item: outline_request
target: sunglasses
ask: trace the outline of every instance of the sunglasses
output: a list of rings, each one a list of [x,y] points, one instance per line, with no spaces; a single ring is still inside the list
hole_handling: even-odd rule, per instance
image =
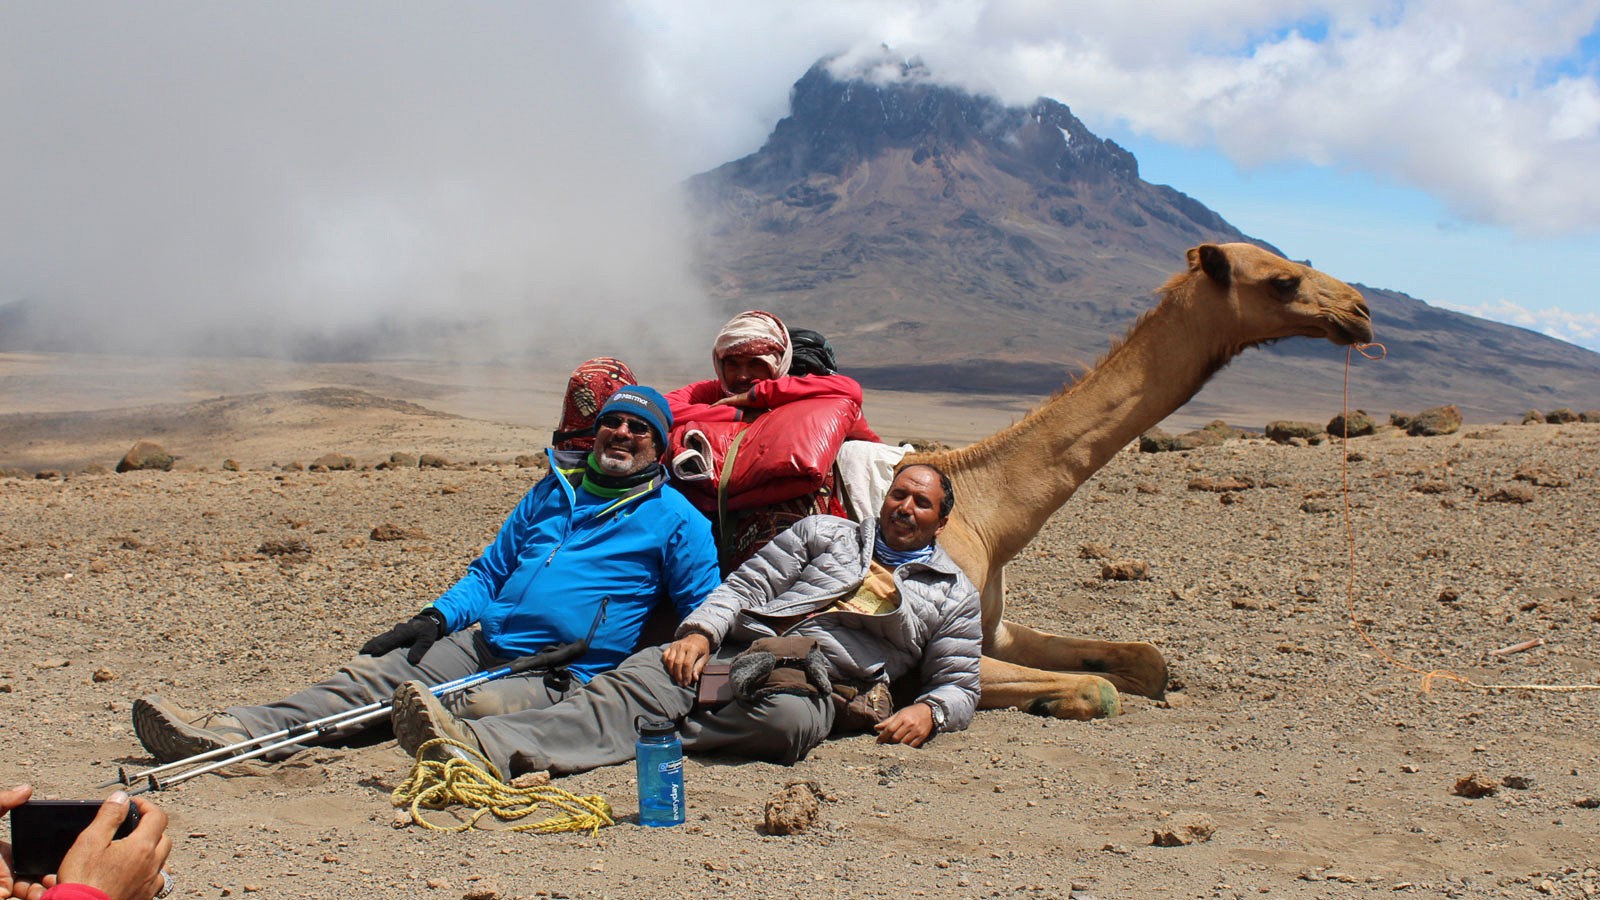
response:
[[[613,430],[624,430],[633,435],[642,436],[651,434],[651,429],[649,425],[639,420],[624,417],[617,414],[610,414],[600,417],[597,421],[599,426],[605,428]]]

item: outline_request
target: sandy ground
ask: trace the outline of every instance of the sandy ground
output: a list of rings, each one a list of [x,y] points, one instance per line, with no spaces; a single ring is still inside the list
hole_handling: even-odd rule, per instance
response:
[[[1123,717],[1084,724],[995,711],[917,751],[856,738],[828,743],[792,769],[723,758],[689,762],[690,824],[674,830],[637,827],[631,767],[610,768],[561,781],[571,792],[606,796],[621,822],[594,835],[441,834],[394,826],[388,794],[409,768],[391,740],[311,750],[282,765],[244,765],[156,795],[171,816],[180,897],[458,897],[493,890],[502,897],[911,896],[1131,897],[1592,896],[1600,891],[1600,745],[1594,737],[1599,693],[1482,689],[1481,684],[1592,685],[1600,681],[1600,553],[1594,540],[1600,425],[1469,426],[1441,438],[1370,437],[1351,441],[1348,471],[1340,448],[1243,441],[1181,454],[1121,454],[1060,511],[1008,573],[1011,618],[1052,631],[1156,641],[1173,666],[1168,702],[1126,698]],[[0,607],[8,652],[0,660],[1,782],[31,781],[45,796],[92,797],[117,767],[147,764],[128,719],[132,698],[155,691],[197,708],[271,699],[319,677],[454,581],[539,472],[509,461],[542,445],[554,413],[541,420],[454,418],[356,402],[332,411],[292,392],[319,385],[271,384],[276,400],[212,391],[235,418],[175,415],[159,439],[185,458],[178,471],[0,480]],[[814,779],[829,796],[816,829],[784,838],[760,833],[763,801],[792,780]],[[124,422],[89,419],[51,439],[55,457],[112,464],[135,436]],[[369,465],[393,451],[447,454],[457,468],[313,473],[271,466],[339,450]],[[1097,552],[1148,563],[1149,581],[1103,581]],[[891,437],[911,434],[889,420],[932,422],[933,406],[869,412]],[[1207,822],[1211,836],[1185,846],[1155,846],[1154,835]],[[303,539],[311,553],[299,562],[260,553],[264,541]],[[1497,790],[1472,800],[1455,792],[1457,781],[1474,774]],[[371,541],[372,528],[386,523],[421,532],[405,541]],[[1253,486],[1220,494],[1189,485],[1232,478]],[[1486,651],[1537,637],[1544,645],[1493,657]],[[956,424],[978,416],[967,408],[937,405]],[[1473,680],[1467,683],[1421,677],[1436,668]],[[21,448],[8,440],[0,462],[17,466]]]

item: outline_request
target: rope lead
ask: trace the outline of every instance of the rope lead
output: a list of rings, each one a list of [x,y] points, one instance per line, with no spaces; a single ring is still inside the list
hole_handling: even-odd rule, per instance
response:
[[[519,789],[503,782],[500,771],[478,751],[452,739],[438,738],[424,743],[418,750],[418,759],[406,781],[390,795],[394,807],[409,807],[413,821],[428,830],[457,833],[473,829],[486,813],[491,813],[502,822],[514,822],[538,812],[542,803],[561,811],[540,821],[518,824],[504,830],[543,833],[588,832],[593,836],[603,827],[615,824],[611,805],[601,796],[580,797],[551,784]],[[477,810],[468,821],[442,826],[423,817],[421,809],[441,810],[457,804]],[[428,750],[437,746],[450,746],[478,760],[453,758],[442,761],[428,758]]]

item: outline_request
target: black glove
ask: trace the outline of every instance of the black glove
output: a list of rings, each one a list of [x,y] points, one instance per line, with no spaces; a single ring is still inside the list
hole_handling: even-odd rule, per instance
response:
[[[411,619],[366,642],[359,651],[362,655],[381,656],[403,646],[411,646],[406,660],[413,665],[417,665],[435,642],[449,632],[443,615],[430,606]]]

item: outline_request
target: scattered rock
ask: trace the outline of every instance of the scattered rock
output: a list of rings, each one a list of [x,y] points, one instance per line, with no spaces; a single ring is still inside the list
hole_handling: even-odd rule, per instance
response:
[[[306,540],[298,537],[292,537],[284,539],[271,539],[263,541],[258,547],[257,552],[268,557],[282,557],[292,559],[301,559],[308,558],[312,553],[312,548]]]
[[[1582,797],[1574,800],[1573,803],[1577,808],[1590,809],[1600,808],[1600,798],[1592,797]]]
[[[1207,841],[1215,834],[1216,826],[1203,814],[1194,814],[1180,819],[1170,824],[1157,827],[1153,833],[1152,846],[1171,847],[1184,846]]]
[[[510,786],[521,789],[539,787],[550,784],[552,779],[548,770],[538,770],[540,771],[527,772],[517,776],[509,782]]]
[[[389,455],[388,459],[377,464],[376,468],[383,469],[417,468],[419,463],[418,457],[414,455],[396,451]]]
[[[426,539],[427,535],[420,529],[414,528],[405,528],[389,523],[383,523],[373,528],[370,534],[371,541],[384,542],[397,541],[411,539]]]
[[[1513,484],[1481,495],[1480,499],[1485,502],[1501,502],[1521,504],[1532,502],[1535,498],[1535,493],[1532,487],[1521,484]]]
[[[1435,480],[1421,481],[1410,489],[1416,493],[1427,494],[1441,494],[1450,491],[1450,487],[1446,482]]]
[[[1412,436],[1436,436],[1452,434],[1459,430],[1462,420],[1460,409],[1452,404],[1423,410],[1411,419],[1406,429],[1407,433]]]
[[[1530,464],[1519,468],[1513,476],[1514,480],[1527,482],[1540,487],[1558,488],[1566,486],[1567,482],[1562,476],[1544,467]]]
[[[801,833],[811,828],[820,816],[820,800],[825,798],[818,784],[813,781],[791,782],[766,802],[763,831],[771,835],[785,835]]]
[[[1452,793],[1471,799],[1475,799],[1491,795],[1497,792],[1499,785],[1485,776],[1475,773],[1459,779],[1452,788]]]
[[[62,474],[59,470],[49,469],[42,469],[35,473],[35,479],[40,480],[58,480],[62,478]]]
[[[91,681],[95,683],[107,683],[117,680],[118,676],[114,671],[104,668],[98,668],[91,674]]]
[[[485,882],[467,889],[461,900],[501,900],[501,891],[498,885]]]
[[[1568,424],[1580,421],[1580,416],[1574,411],[1568,408],[1557,408],[1546,413],[1545,418],[1546,423],[1551,424]]]
[[[1538,410],[1530,409],[1523,414],[1521,421],[1521,425],[1540,424],[1544,424],[1544,417]]]
[[[1248,490],[1255,486],[1253,481],[1247,477],[1239,477],[1231,476],[1215,479],[1201,476],[1191,480],[1187,486],[1190,491],[1203,491],[1221,493],[1226,492]]]
[[[547,463],[547,458],[540,454],[520,454],[514,458],[513,463],[520,468],[543,468]]]
[[[1328,423],[1325,430],[1330,437],[1356,437],[1372,435],[1376,429],[1376,423],[1364,410],[1357,410],[1347,415],[1342,413],[1333,417]]]
[[[418,460],[418,465],[422,468],[448,468],[450,465],[450,461],[441,455],[432,453],[423,453]]]
[[[1513,775],[1507,775],[1502,778],[1501,782],[1503,786],[1515,790],[1526,790],[1532,787],[1533,779],[1527,776]]]
[[[120,473],[130,471],[151,469],[165,471],[170,470],[175,461],[174,457],[158,444],[140,439],[133,445],[116,466],[116,471]]]
[[[1336,507],[1332,500],[1320,497],[1306,497],[1299,508],[1304,512],[1311,514],[1326,514],[1334,511]]]
[[[1151,428],[1139,437],[1139,448],[1142,453],[1151,453],[1168,452],[1173,450],[1173,436],[1159,428]]]
[[[222,468],[226,471],[235,472],[240,471],[241,467],[240,463],[236,459],[229,458],[222,461]]]
[[[1586,423],[1600,423],[1600,410],[1588,410],[1580,413],[1580,421]]]
[[[1171,449],[1177,451],[1193,450],[1208,447],[1219,446],[1225,442],[1225,438],[1214,430],[1200,429],[1183,433],[1173,438]]]
[[[1085,543],[1080,546],[1079,555],[1080,558],[1094,560],[1104,559],[1110,556],[1111,551],[1102,545],[1094,543]]]
[[[357,468],[356,462],[352,457],[334,452],[330,452],[318,457],[312,464],[311,469],[316,470],[320,468],[329,471],[348,471]]]
[[[1100,574],[1101,580],[1132,581],[1150,580],[1150,567],[1145,561],[1131,558],[1104,562]]]
[[[1291,439],[1299,438],[1312,445],[1318,444],[1327,436],[1322,428],[1312,423],[1299,421],[1278,420],[1267,423],[1265,431],[1267,437],[1276,443],[1283,444],[1289,443]]]
[[[1402,431],[1408,431],[1413,420],[1412,416],[1396,411],[1392,411],[1389,416],[1391,425]]]

